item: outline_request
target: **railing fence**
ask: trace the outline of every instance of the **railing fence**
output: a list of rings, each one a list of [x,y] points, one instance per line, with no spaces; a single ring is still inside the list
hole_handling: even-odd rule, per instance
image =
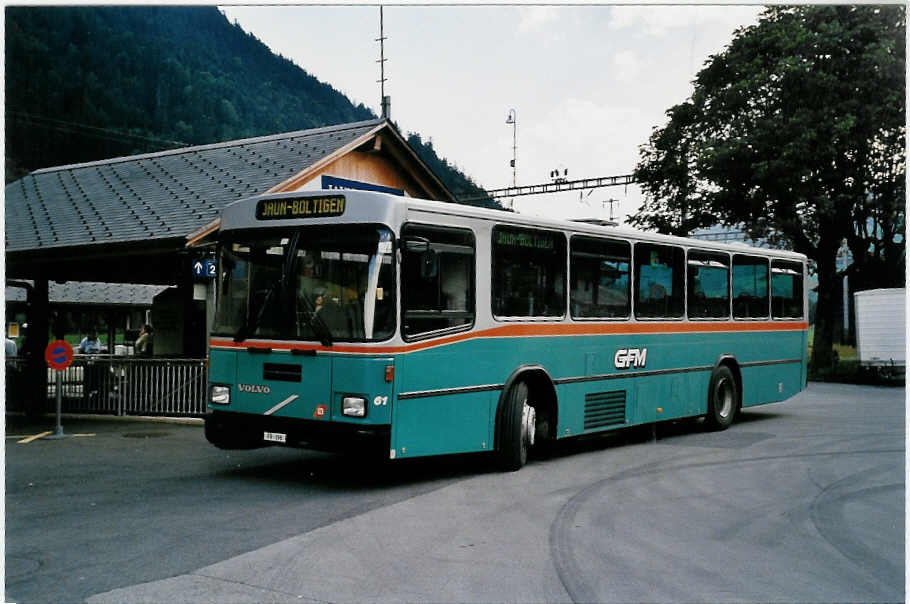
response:
[[[137,358],[107,355],[76,356],[71,366],[63,372],[61,390],[63,412],[95,413],[118,415],[146,415],[199,416],[205,413],[206,401],[207,368],[205,359],[159,358]],[[25,359],[14,358],[6,360],[6,411],[24,411],[24,399]],[[56,402],[56,371],[47,369],[47,395],[43,411],[53,412]]]

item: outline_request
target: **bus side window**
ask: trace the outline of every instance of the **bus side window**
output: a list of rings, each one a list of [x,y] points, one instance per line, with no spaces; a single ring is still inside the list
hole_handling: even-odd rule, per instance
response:
[[[566,311],[566,238],[562,233],[535,229],[497,226],[493,228],[492,253],[492,311],[495,317],[563,317]]]
[[[471,230],[408,224],[402,230],[402,239],[410,239],[424,242],[419,251],[409,250],[406,244],[402,249],[401,273],[402,277],[403,334],[406,339],[430,337],[473,326],[475,311],[474,299],[475,241]]]
[[[635,280],[635,289],[636,295],[635,312],[636,318],[682,318],[684,310],[684,294],[685,254],[683,248],[647,243],[637,243],[634,248]]]
[[[771,264],[771,302],[773,318],[803,318],[803,268],[801,263],[778,260],[773,260]]]
[[[572,236],[570,243],[570,308],[573,318],[628,318],[630,314],[630,289],[631,245],[627,242],[581,236]]]
[[[768,286],[769,268],[768,259],[760,257],[735,254],[733,258],[733,285],[732,289],[734,318],[767,318],[769,314],[769,290]]]
[[[688,279],[687,294],[687,317],[692,318],[726,318],[730,317],[729,274],[730,261],[728,254],[690,250],[688,254],[687,271]]]

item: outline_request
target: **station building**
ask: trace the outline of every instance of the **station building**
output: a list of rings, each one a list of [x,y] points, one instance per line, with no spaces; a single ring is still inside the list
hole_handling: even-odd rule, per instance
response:
[[[59,323],[71,340],[79,338],[90,330],[97,331],[105,345],[111,342],[120,342],[121,350],[125,350],[136,338],[143,325],[152,321],[151,310],[156,296],[162,295],[169,287],[161,285],[121,284],[90,282],[73,282],[59,283],[51,281],[48,286],[49,309],[52,325]],[[24,341],[24,333],[27,325],[28,291],[35,285],[28,281],[11,281],[5,288],[7,335],[20,349]]]

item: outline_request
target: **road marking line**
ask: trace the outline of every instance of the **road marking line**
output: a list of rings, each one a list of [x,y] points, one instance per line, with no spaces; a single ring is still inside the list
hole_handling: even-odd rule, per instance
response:
[[[94,433],[81,433],[79,434],[75,434],[69,435],[72,437],[93,437],[97,435]]]
[[[19,440],[17,444],[26,444],[43,437],[52,434],[52,431],[46,431],[41,433]]]

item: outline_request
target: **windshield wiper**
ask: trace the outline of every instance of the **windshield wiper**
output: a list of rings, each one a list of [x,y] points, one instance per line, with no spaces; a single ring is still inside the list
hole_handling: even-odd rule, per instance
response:
[[[302,294],[299,298],[305,306],[305,310],[302,316],[305,322],[319,338],[321,343],[327,347],[331,347],[333,343],[331,330],[315,309],[308,295]]]
[[[250,330],[248,324],[248,323],[245,319],[243,323],[239,328],[233,339],[234,342],[237,343],[243,342],[247,337]]]
[[[268,289],[255,318],[251,321],[245,320],[238,330],[234,338],[234,342],[241,342],[247,339],[248,335],[258,327],[273,297],[278,289],[283,287],[283,279],[275,283]]]

